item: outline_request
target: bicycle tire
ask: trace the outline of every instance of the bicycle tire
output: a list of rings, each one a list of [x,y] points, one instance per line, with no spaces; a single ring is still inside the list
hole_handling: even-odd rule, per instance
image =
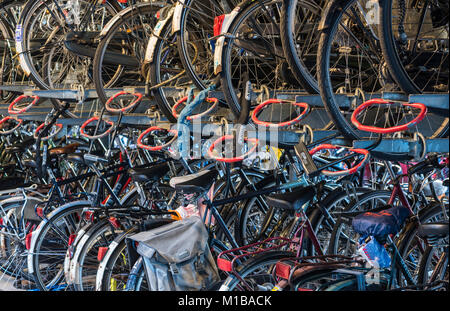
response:
[[[160,8],[165,6],[165,3],[152,2],[148,3],[142,3],[135,5],[129,7],[120,13],[120,17],[113,24],[108,26],[109,28],[107,32],[102,37],[96,50],[93,62],[93,78],[96,90],[100,100],[104,105],[108,99],[105,89],[111,87],[113,82],[110,81],[104,84],[102,74],[103,63],[106,54],[109,59],[108,62],[115,64],[121,64],[121,54],[116,55],[116,54],[107,55],[109,46],[116,44],[112,41],[117,33],[116,31],[121,27],[125,25],[129,28],[130,23],[129,21],[139,16],[140,20],[142,20],[141,15],[155,17],[155,25],[156,23],[156,13]],[[140,64],[141,67],[144,60],[137,57],[144,55],[147,45],[146,42],[140,47],[144,49],[138,52],[135,46],[132,50],[136,55],[136,59]],[[128,45],[135,41],[132,40],[138,39],[136,35],[130,31],[126,38]],[[144,86],[146,77],[143,77],[142,86]],[[147,35],[147,43],[151,33]],[[152,24],[151,31],[155,27]],[[121,77],[117,77],[116,80],[120,78]],[[127,84],[126,86],[132,86]]]
[[[295,29],[294,25],[296,9],[297,5],[309,7],[319,8],[316,3],[308,0],[285,0],[283,2],[280,26],[283,50],[288,64],[294,76],[306,91],[311,94],[319,94],[319,89],[317,81],[306,66],[303,60],[299,57],[295,42],[294,41],[293,33],[291,30]]]
[[[389,72],[394,79],[396,83],[400,86],[403,91],[409,94],[419,94],[424,92],[411,78],[408,74],[400,58],[396,43],[398,40],[394,37],[393,30],[393,0],[379,0],[379,17],[380,15],[379,31],[382,35],[380,37],[380,43],[384,58],[389,68]],[[448,50],[447,52],[447,59],[448,57]],[[448,91],[448,85],[447,86],[447,93]],[[448,83],[448,77],[446,82]]]
[[[345,137],[353,140],[361,138],[361,132],[357,130],[345,117],[338,104],[337,99],[334,93],[332,82],[330,76],[330,59],[332,45],[342,18],[344,13],[355,3],[355,0],[347,0],[343,2],[340,0],[333,0],[328,3],[324,12],[329,12],[322,17],[321,23],[322,25],[319,43],[317,60],[318,66],[318,82],[321,98],[325,105],[326,110],[332,120],[334,121],[337,128]],[[426,117],[429,127],[425,129],[431,133],[426,133],[426,137],[435,138],[448,135],[448,118],[443,117],[438,123],[431,118],[441,117],[439,113],[435,113]],[[422,125],[427,123],[422,121]]]
[[[173,42],[176,38],[176,34],[172,35],[171,32],[172,27],[171,22],[171,18],[164,26],[161,31],[161,33],[154,47],[154,56],[153,60],[150,65],[147,80],[147,86],[150,87],[159,85],[163,83],[161,76],[161,63],[162,51],[166,44],[166,42]],[[150,92],[154,97],[160,110],[170,123],[177,123],[177,119],[175,117],[172,113],[172,107],[175,103],[175,101],[171,104],[162,87],[157,87]],[[167,47],[174,53],[174,47]],[[181,71],[185,69],[180,69]]]
[[[351,202],[354,204],[350,204],[344,212],[354,212],[359,210],[358,205],[366,202],[373,201],[380,198],[382,203],[387,203],[391,195],[391,191],[381,190],[376,190],[364,194],[358,197],[358,202]],[[338,251],[339,243],[339,235],[341,234],[342,226],[347,223],[344,219],[340,218],[337,222],[333,228],[333,231],[330,240],[328,251],[327,253],[330,255],[338,254],[343,255],[348,255],[350,256],[354,254],[343,253]]]
[[[420,265],[421,256],[418,258],[414,258],[414,253],[411,257],[411,252],[413,251],[415,246],[413,241],[417,234],[418,227],[416,221],[408,225],[410,226],[405,227],[397,242],[397,247],[400,254],[409,269],[414,281],[418,281],[418,276]],[[442,216],[443,210],[439,203],[435,203],[424,207],[418,212],[418,219],[421,223],[432,222],[436,221],[436,217],[438,217],[438,220],[442,220]],[[402,284],[398,284],[400,287],[413,284],[406,284],[406,281],[402,274],[400,267],[399,266],[396,279],[398,283],[402,282]],[[416,262],[407,261],[407,257],[415,259]],[[448,214],[448,204],[446,208]],[[421,252],[423,250],[418,250]]]
[[[423,254],[419,267],[418,276],[418,283],[424,285],[429,284],[429,276],[430,278],[429,272],[431,271],[435,272],[436,267],[433,268],[429,266],[433,263],[432,262],[436,255],[434,254],[435,246],[428,246]],[[448,279],[448,260],[449,254],[447,249],[441,268],[442,270],[439,271],[439,277],[438,275],[439,280],[444,280],[446,275]],[[448,283],[446,289],[448,291]],[[426,287],[423,289],[427,289]]]
[[[58,208],[46,216],[49,221],[42,221],[36,230],[33,232],[30,245],[30,249],[28,255],[28,269],[33,276],[36,284],[39,290],[46,291],[57,285],[64,277],[64,269],[60,268],[50,280],[47,279],[40,270],[40,263],[39,256],[42,247],[45,247],[45,242],[51,240],[47,236],[51,228],[51,224],[72,214],[75,215],[82,212],[86,208],[91,206],[91,202],[87,201],[80,201],[76,202],[72,202],[64,205]],[[60,254],[57,251],[54,256],[57,263],[63,265],[67,248],[67,242],[69,238],[69,234],[66,232],[62,232],[67,235],[61,237],[66,239],[63,244],[65,247],[64,251]],[[48,260],[48,252],[45,252],[46,256],[42,256],[42,261]],[[75,225],[81,225],[71,221],[72,225],[71,227],[75,229]]]
[[[293,258],[297,255],[291,252],[281,251],[271,251],[260,254],[260,255],[252,258],[242,264],[237,270],[242,279],[262,266],[268,265],[270,266],[276,264],[279,260],[289,258]],[[240,281],[237,277],[231,274],[223,283],[219,290],[222,291],[230,291],[234,290]]]

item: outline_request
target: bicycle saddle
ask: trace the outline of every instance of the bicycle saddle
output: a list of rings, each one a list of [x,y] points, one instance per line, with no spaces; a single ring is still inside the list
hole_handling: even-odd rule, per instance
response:
[[[25,149],[32,145],[35,141],[35,139],[33,138],[29,138],[19,143],[17,143],[5,148],[5,150],[9,153],[21,153],[25,151]]]
[[[161,163],[152,166],[148,168],[134,168],[128,169],[128,172],[133,182],[142,182],[155,181],[159,179],[165,175],[169,171],[169,167],[167,163]]]
[[[67,161],[74,162],[86,165],[88,165],[100,162],[106,163],[110,162],[106,159],[95,155],[83,153],[71,153],[66,156]]]
[[[400,206],[394,207],[377,212],[365,212],[353,218],[352,223],[353,229],[363,237],[372,236],[380,240],[384,240],[390,234],[396,235],[401,229],[405,221],[410,216],[410,211],[406,207]]]
[[[57,147],[49,149],[49,155],[52,156],[67,154],[74,153],[77,149],[79,146],[79,144],[77,143],[73,143],[62,147]]]
[[[427,238],[444,238],[449,235],[449,222],[447,221],[448,222],[444,222],[428,223],[419,225],[418,230],[418,234],[420,237]]]
[[[315,197],[316,191],[312,185],[307,187],[303,187],[296,189],[295,188],[292,192],[288,192],[279,194],[274,194],[267,197],[266,201],[268,205],[273,207],[288,210],[296,211],[302,208],[305,204],[309,202]]]
[[[188,193],[205,192],[209,190],[211,186],[214,182],[216,177],[217,177],[218,173],[216,169],[204,170],[197,173],[187,175],[178,177],[173,177],[170,181],[170,185],[177,191],[183,191],[184,193]]]

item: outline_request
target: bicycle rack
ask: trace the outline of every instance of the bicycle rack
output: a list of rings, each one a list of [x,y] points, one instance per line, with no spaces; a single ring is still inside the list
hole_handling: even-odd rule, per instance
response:
[[[449,111],[449,94],[416,94],[408,95],[392,92],[382,92],[380,93],[352,95],[342,94],[334,94],[339,106],[343,108],[354,107],[371,98],[380,98],[397,101],[426,102],[428,108],[440,111]],[[374,151],[393,153],[406,153],[417,159],[429,152],[448,153],[449,149],[448,139],[442,138],[427,139],[425,144],[418,138],[407,139],[403,138],[396,139],[384,139]],[[314,108],[302,123],[310,125],[314,129],[313,142],[336,133],[337,131],[321,130],[330,119],[326,113],[320,95],[311,95],[301,91],[276,91],[276,99],[292,100],[296,102],[306,102]],[[76,102],[82,98],[88,101],[98,99],[95,89],[85,89],[81,88],[48,90],[40,90],[32,85],[0,85],[0,90],[32,96],[36,95],[41,98],[56,99]],[[156,125],[168,129],[174,126],[163,117],[159,118],[145,111],[141,113],[125,114],[122,119],[123,124],[142,126]],[[46,102],[32,108],[21,115],[21,119],[43,122],[46,116],[53,108],[52,103]],[[231,118],[230,110],[222,107],[217,107],[215,113],[206,121],[202,123],[200,129],[214,120],[219,120],[225,117]],[[134,93],[136,92],[145,93],[145,87],[125,87],[121,88],[106,89],[106,95],[110,97],[121,91]],[[168,96],[177,97],[186,92],[186,88],[165,87],[164,91]],[[63,126],[82,125],[88,118],[74,119],[63,119],[59,121]],[[252,99],[256,99],[262,96],[275,96],[275,91],[265,89],[251,92]],[[363,148],[373,143],[372,139],[363,139],[355,142],[354,148]],[[223,102],[225,98],[221,91],[210,91],[207,97],[214,97]],[[349,143],[342,137],[338,137],[329,143],[340,145],[346,145]],[[0,103],[0,114],[8,115],[7,108],[9,103]],[[117,122],[117,116],[110,116],[110,121]],[[152,106],[154,101],[147,99],[146,103]]]

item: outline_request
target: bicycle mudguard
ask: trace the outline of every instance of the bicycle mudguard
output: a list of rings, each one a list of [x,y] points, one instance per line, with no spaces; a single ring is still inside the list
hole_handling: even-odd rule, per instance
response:
[[[214,73],[215,75],[219,74],[222,70],[222,55],[223,49],[225,42],[226,37],[225,36],[227,33],[236,16],[250,5],[252,5],[254,1],[252,0],[244,0],[237,5],[230,13],[224,15],[222,23],[220,35],[218,35],[215,45],[214,58]]]
[[[241,8],[238,4],[233,10],[233,11],[228,14],[225,15],[223,21],[221,29],[221,32],[215,44],[214,59],[214,73],[215,75],[219,74],[222,70],[222,59],[223,49],[225,42],[225,36],[223,36],[227,33],[230,26],[234,20],[234,18],[238,15],[241,10]]]
[[[86,226],[82,229],[88,229],[84,232],[80,232],[81,238],[75,237],[77,244],[73,251],[75,251],[72,255],[68,264],[68,273],[66,276],[66,281],[70,284],[76,284],[80,282],[80,277],[77,273],[77,266],[79,266],[79,260],[83,246],[87,241],[93,233],[94,234],[97,230],[100,230],[104,226],[108,226],[109,223],[107,218],[105,218],[94,224],[90,224],[90,226],[86,228]]]
[[[144,64],[152,63],[153,61],[155,47],[157,43],[160,38],[161,31],[163,30],[165,25],[173,18],[174,6],[170,7],[170,8],[168,12],[166,10],[167,16],[166,14],[165,18],[159,20],[154,29],[152,35],[149,40],[147,46],[145,55]],[[167,8],[164,8],[160,11],[162,12]]]
[[[177,0],[177,2],[175,5],[174,14],[173,12],[172,29],[172,33],[174,33],[181,30],[181,16],[183,9],[185,5],[186,0]]]
[[[344,10],[343,9],[349,4],[353,2],[352,0],[333,0],[335,1],[330,1],[325,8],[322,13],[322,17],[319,24],[318,31],[321,32],[328,30],[330,26],[334,23],[334,21],[338,19],[339,15],[341,15]]]

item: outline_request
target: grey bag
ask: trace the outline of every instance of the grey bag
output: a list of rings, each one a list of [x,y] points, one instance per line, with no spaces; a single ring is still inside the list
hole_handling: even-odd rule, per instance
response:
[[[156,291],[171,291],[204,290],[220,280],[217,267],[208,245],[208,233],[205,226],[200,217],[196,216],[191,217],[162,226],[145,232],[141,232],[135,235],[128,237],[132,240],[138,242],[137,253],[143,257],[145,270],[147,275],[149,290]]]

